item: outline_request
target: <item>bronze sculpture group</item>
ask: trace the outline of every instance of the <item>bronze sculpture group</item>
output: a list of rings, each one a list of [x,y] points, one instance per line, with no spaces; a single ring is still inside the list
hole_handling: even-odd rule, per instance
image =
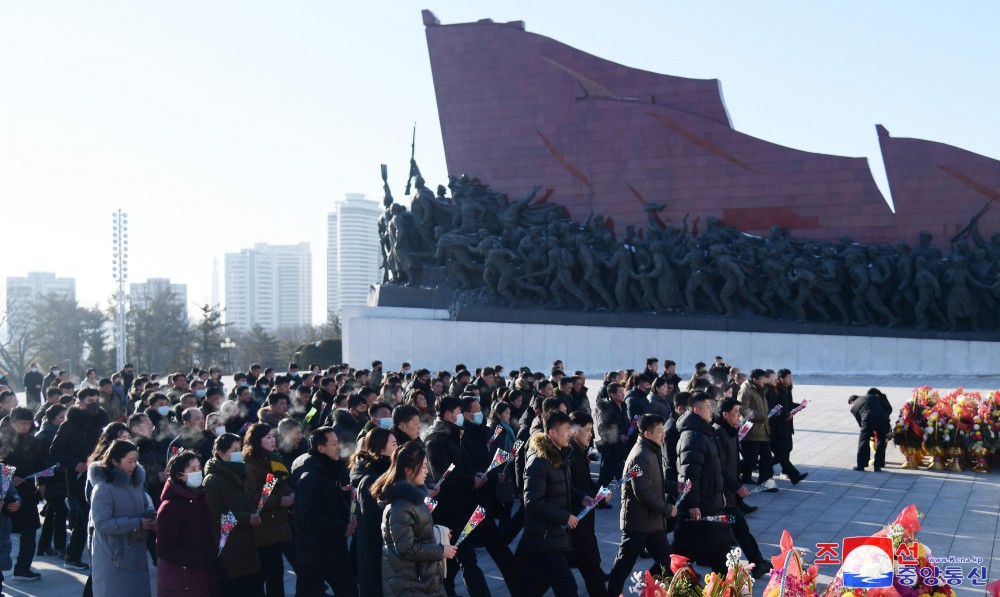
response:
[[[978,215],[952,242],[949,256],[933,245],[930,233],[921,233],[917,246],[856,243],[846,236],[834,242],[799,239],[776,225],[767,237],[749,235],[710,217],[700,232],[685,219],[680,226],[662,224],[656,215],[662,206],[647,205],[648,224],[642,236],[631,225],[619,239],[602,215],[592,215],[583,225],[570,220],[563,209],[536,190],[516,201],[467,176],[449,177],[448,189],[439,185],[436,193],[428,188],[413,163],[416,191],[409,210],[394,201],[386,182],[384,211],[379,221],[385,284],[433,287],[442,283],[460,291],[479,290],[486,301],[510,306],[651,313],[703,313],[735,317],[747,314],[803,322],[955,330],[995,330],[1000,328],[1000,232],[984,239],[978,228]]]

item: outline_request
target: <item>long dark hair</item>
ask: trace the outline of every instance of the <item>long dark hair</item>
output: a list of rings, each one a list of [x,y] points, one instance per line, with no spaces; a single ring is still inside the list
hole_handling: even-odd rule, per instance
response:
[[[127,440],[114,440],[107,451],[103,455],[101,462],[103,475],[106,481],[110,482],[114,480],[114,461],[119,461],[132,452],[137,452],[137,447],[131,442]]]
[[[418,470],[423,465],[426,455],[426,449],[421,441],[410,441],[405,444],[393,454],[389,469],[374,482],[369,491],[376,500],[382,500],[390,502],[393,498],[392,493],[392,487],[394,483],[406,479],[406,469]]]
[[[378,460],[385,457],[381,454],[386,447],[392,432],[389,430],[379,427],[375,427],[368,431],[363,440],[363,447],[352,454],[348,461],[348,468],[352,470],[360,458],[366,458],[372,460]]]
[[[126,423],[116,422],[108,425],[103,429],[98,439],[96,446],[88,458],[87,462],[89,463],[102,461],[103,457],[109,448],[123,433],[127,432],[131,434],[129,429]]]
[[[269,455],[264,450],[261,444],[263,438],[274,429],[270,426],[262,423],[254,423],[248,430],[245,435],[245,442],[243,448],[243,455],[245,461],[254,459],[268,461]]]

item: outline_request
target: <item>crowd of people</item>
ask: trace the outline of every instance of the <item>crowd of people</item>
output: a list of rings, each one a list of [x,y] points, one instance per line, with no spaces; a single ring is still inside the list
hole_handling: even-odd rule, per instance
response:
[[[807,477],[791,463],[793,427],[789,414],[772,415],[777,404],[788,414],[795,406],[791,371],[754,369],[747,374],[717,357],[712,364],[698,363],[689,381],[680,379],[674,362],[648,358],[643,369],[607,372],[592,395],[585,372],[568,373],[560,360],[546,373],[498,366],[433,372],[404,363],[398,372],[386,372],[378,360],[368,369],[291,365],[283,372],[254,365],[224,383],[220,367],[166,375],[137,373],[131,364],[106,379],[91,371],[76,385],[56,366],[43,377],[34,364],[25,378],[26,406],[19,406],[15,392],[0,387],[0,458],[14,469],[0,515],[0,566],[22,582],[42,576],[30,568],[35,557],[60,557],[66,567],[90,574],[84,595],[149,595],[151,561],[158,595],[284,596],[284,571],[294,570],[296,596],[372,596],[454,595],[459,573],[471,597],[492,595],[478,560],[480,547],[493,559],[511,595],[577,595],[576,567],[590,596],[620,595],[641,554],[652,558],[651,570],[668,569],[672,552],[719,571],[725,570],[725,554],[738,543],[760,577],[770,570],[745,520],[756,509],[743,502],[754,482],[775,491],[773,462],[793,485]],[[618,509],[622,542],[609,570],[602,562],[594,527],[598,512],[578,516],[583,508]],[[483,520],[460,541],[473,512]],[[611,485],[621,498],[616,506],[600,488]],[[12,559],[10,533],[19,534],[18,554]],[[510,460],[491,467],[498,454]]]

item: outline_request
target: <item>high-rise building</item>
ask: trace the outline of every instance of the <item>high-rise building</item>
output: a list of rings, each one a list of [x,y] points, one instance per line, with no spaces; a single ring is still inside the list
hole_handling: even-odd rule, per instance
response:
[[[270,245],[262,243],[255,244],[253,249],[244,249],[237,253],[225,254],[225,304],[224,319],[233,329],[246,330],[258,324],[270,331],[282,328],[301,327],[312,323],[311,253],[308,242],[295,245]]]
[[[10,334],[15,334],[19,326],[30,320],[34,315],[34,308],[47,296],[53,295],[64,298],[75,299],[75,278],[57,278],[55,274],[50,272],[29,272],[26,277],[7,277],[6,282],[7,329]]]
[[[366,305],[369,285],[378,282],[380,245],[378,235],[378,220],[381,209],[377,201],[366,199],[363,194],[348,193],[343,200],[334,204],[334,210],[328,214],[327,275],[327,308],[330,313],[339,314],[343,306]]]
[[[162,293],[167,291],[171,293],[171,302],[182,307],[184,317],[188,316],[187,291],[186,284],[171,283],[170,278],[150,278],[144,283],[129,283],[129,290],[130,302],[133,309],[140,309],[148,305]]]

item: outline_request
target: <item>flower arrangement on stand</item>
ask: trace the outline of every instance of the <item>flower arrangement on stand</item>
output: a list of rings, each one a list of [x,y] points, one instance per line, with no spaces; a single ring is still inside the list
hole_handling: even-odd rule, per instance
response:
[[[1000,449],[1000,391],[994,391],[985,396],[978,392],[965,390],[961,388],[943,396],[936,390],[925,386],[914,390],[911,399],[901,407],[899,416],[892,430],[894,442],[906,458],[903,468],[919,468],[923,456],[915,449],[922,447],[932,458],[932,463],[927,467],[931,470],[949,470],[958,472],[963,470],[963,462],[974,464],[973,471],[984,473],[989,471],[989,458]]]
[[[799,550],[795,548],[791,535],[785,530],[782,535],[779,545],[782,551],[779,555],[772,557],[772,569],[770,579],[763,593],[764,597],[817,597],[816,579],[818,574],[818,565],[808,565]]]
[[[899,448],[905,459],[904,463],[901,468],[914,470],[923,467],[924,446],[923,444],[924,430],[927,424],[927,420],[923,412],[927,402],[927,395],[931,389],[925,386],[914,390],[911,400],[903,405],[900,410],[900,415],[893,428],[892,440]]]
[[[633,573],[632,582],[631,592],[642,597],[703,597],[702,588],[699,583],[698,576],[691,566],[688,558],[675,554],[670,557],[671,563],[669,572],[661,565],[659,574],[652,574],[648,571]]]

